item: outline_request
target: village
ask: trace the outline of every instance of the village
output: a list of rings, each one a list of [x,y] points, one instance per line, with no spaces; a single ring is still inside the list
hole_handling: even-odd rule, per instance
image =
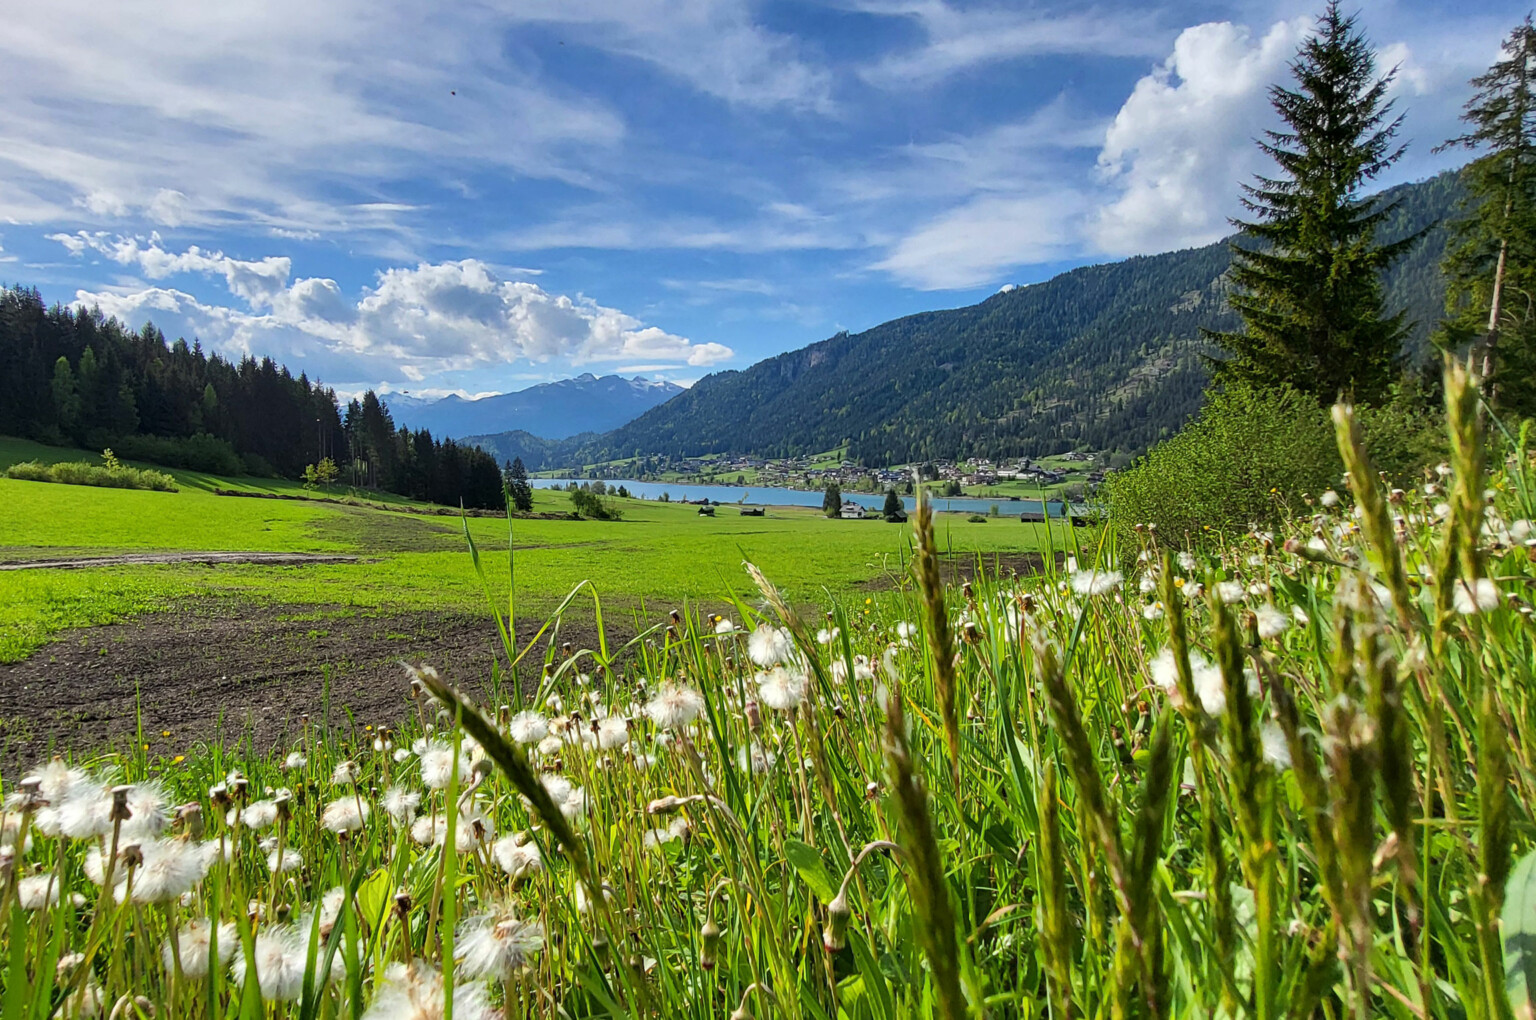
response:
[[[910,496],[919,478],[942,496],[1020,497],[1050,490],[1055,494],[1069,490],[1073,499],[1085,496],[1105,479],[1105,469],[1096,454],[1073,451],[1041,458],[935,460],[906,465],[870,467],[839,457],[836,451],[823,455],[777,459],[743,456],[721,456],[678,458],[659,456],[588,466],[581,474],[590,479],[627,479],[821,490],[834,483],[845,492],[880,493],[891,489]]]

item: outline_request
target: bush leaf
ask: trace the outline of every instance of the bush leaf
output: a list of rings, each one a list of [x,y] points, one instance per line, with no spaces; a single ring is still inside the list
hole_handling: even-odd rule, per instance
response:
[[[831,901],[837,893],[831,878],[826,869],[820,854],[814,847],[799,841],[787,840],[785,846],[786,858],[809,887],[823,903]]]
[[[1506,990],[1513,1015],[1519,1020],[1536,1020],[1536,945],[1536,851],[1522,858],[1514,868],[1507,882],[1502,918],[1502,935]]]

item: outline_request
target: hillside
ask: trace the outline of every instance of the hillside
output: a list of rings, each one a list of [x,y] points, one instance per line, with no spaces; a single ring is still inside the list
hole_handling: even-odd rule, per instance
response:
[[[1237,322],[1226,301],[1227,242],[1080,268],[1044,282],[997,294],[974,306],[907,316],[856,334],[844,333],[738,371],[715,372],[666,403],[569,454],[567,460],[587,463],[642,455],[698,456],[717,452],[787,457],[849,444],[850,457],[872,465],[977,455],[1039,455],[1073,447],[1136,453],[1178,428],[1197,409],[1207,377],[1200,328],[1229,328]],[[1388,308],[1406,308],[1415,325],[1407,357],[1421,359],[1443,304],[1444,285],[1437,268],[1446,240],[1445,220],[1462,194],[1453,172],[1383,194],[1401,203],[1382,234],[1391,239],[1433,226],[1386,279]]]
[[[455,395],[427,401],[407,396],[393,396],[387,401],[396,421],[414,429],[428,428],[433,434],[455,438],[506,432],[524,432],[543,439],[560,440],[588,432],[600,433],[615,429],[683,391],[681,386],[663,380],[631,379],[615,375],[600,377],[587,373],[577,377],[533,386],[519,391],[476,399],[465,399]]]

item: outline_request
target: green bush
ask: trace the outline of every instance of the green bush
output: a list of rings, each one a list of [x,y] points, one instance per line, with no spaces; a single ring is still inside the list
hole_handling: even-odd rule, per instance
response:
[[[67,484],[177,492],[178,487],[173,477],[160,471],[128,467],[119,464],[109,449],[104,455],[107,462],[101,465],[80,461],[64,462],[47,465],[34,461],[21,462],[6,469],[6,477],[21,480]]]
[[[1235,384],[1211,396],[1203,409],[1185,428],[1138,459],[1129,469],[1109,475],[1104,488],[1112,519],[1121,530],[1140,524],[1154,524],[1167,539],[1247,527],[1254,524],[1273,525],[1306,494],[1315,494],[1339,484],[1342,468],[1329,411],[1310,397],[1288,388],[1257,389]],[[1443,454],[1433,417],[1404,400],[1379,408],[1361,408],[1358,416],[1379,469],[1401,482]]]
[[[606,501],[592,491],[574,488],[569,492],[576,513],[581,517],[599,520],[621,520],[623,515],[622,510]]]
[[[189,470],[227,476],[242,474],[243,465],[240,457],[228,442],[206,433],[199,433],[190,437],[173,437],[146,435],[135,435],[118,438],[112,444],[120,457]]]
[[[984,523],[988,521],[988,517],[978,514],[972,514],[966,519],[971,523]]]

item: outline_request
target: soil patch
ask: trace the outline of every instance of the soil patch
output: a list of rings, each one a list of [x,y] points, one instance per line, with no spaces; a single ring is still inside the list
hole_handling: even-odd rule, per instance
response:
[[[0,563],[0,570],[51,569],[75,569],[119,565],[201,564],[255,564],[285,566],[316,564],[357,562],[358,557],[350,555],[271,552],[190,551],[35,559]]]
[[[975,579],[979,573],[989,577],[1034,576],[1044,571],[1045,555],[1038,552],[1025,552],[1013,553],[989,552],[985,553],[940,553],[939,557],[941,577],[946,585],[958,585]],[[863,587],[868,590],[885,590],[893,587],[900,578],[898,574],[886,573],[864,582]],[[1061,569],[1066,559],[1066,553],[1056,553],[1057,568]]]
[[[301,716],[364,740],[363,726],[397,722],[412,712],[402,660],[433,665],[449,680],[482,694],[490,681],[493,659],[507,666],[494,623],[483,616],[437,612],[366,615],[335,606],[259,606],[233,600],[211,600],[106,626],[69,631],[25,661],[0,665],[0,773],[10,777],[59,749],[78,753],[125,749],[137,739],[139,714],[152,755],[175,755],[203,741],[247,741],[257,751],[285,747],[299,730]],[[595,628],[569,621],[554,639],[579,649],[596,645]],[[518,644],[529,641],[541,621],[530,621]],[[534,682],[539,667],[524,662],[525,682]],[[633,635],[609,632],[610,648]]]

